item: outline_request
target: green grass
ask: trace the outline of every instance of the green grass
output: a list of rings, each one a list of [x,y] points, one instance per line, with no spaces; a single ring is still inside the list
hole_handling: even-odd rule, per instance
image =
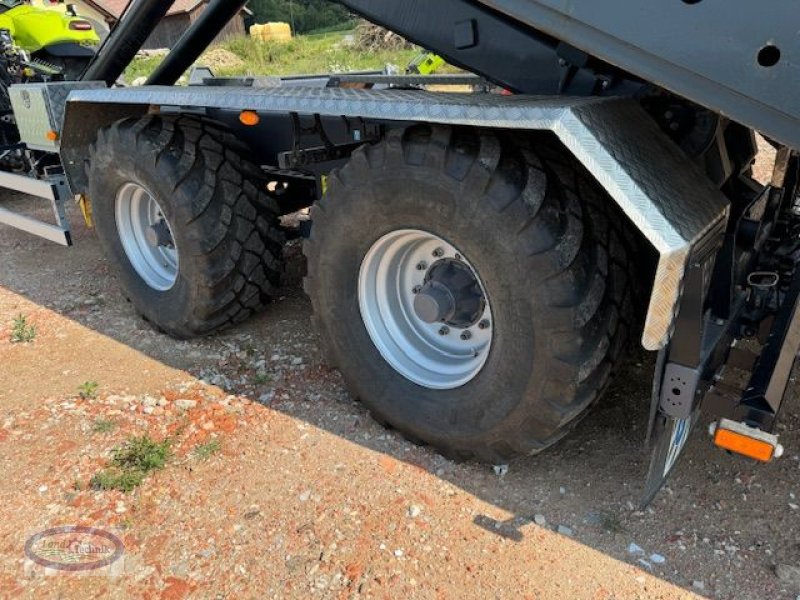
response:
[[[108,433],[116,429],[117,425],[115,421],[108,419],[104,419],[100,418],[95,421],[93,425],[93,431],[96,433]]]
[[[36,336],[36,331],[35,326],[28,324],[26,315],[20,314],[14,319],[10,336],[10,341],[13,343],[28,343],[33,341]]]
[[[253,384],[258,385],[264,385],[270,382],[272,378],[270,374],[263,372],[259,372],[254,375],[252,380]]]
[[[170,447],[170,441],[156,442],[147,436],[133,437],[126,443],[112,450],[112,457],[108,467],[97,473],[91,479],[89,485],[93,490],[110,490],[114,489],[129,492],[139,486],[147,475],[153,471],[163,469],[171,454]]]
[[[243,61],[243,67],[214,70],[216,75],[225,76],[248,75],[270,75],[283,76],[297,74],[315,74],[380,69],[391,63],[403,69],[418,54],[420,50],[384,51],[369,53],[356,50],[342,43],[344,36],[342,32],[300,36],[287,43],[263,42],[247,37],[233,38],[215,46],[226,49]],[[124,79],[130,83],[139,77],[149,75],[161,61],[163,57],[144,57],[135,59],[125,72]],[[203,64],[202,59],[197,62]]]
[[[97,393],[99,385],[96,381],[86,381],[78,386],[78,391],[80,399],[93,399],[97,397]]]
[[[195,448],[194,453],[196,457],[202,460],[207,460],[221,449],[221,445],[219,439],[213,439],[208,442],[199,445]]]

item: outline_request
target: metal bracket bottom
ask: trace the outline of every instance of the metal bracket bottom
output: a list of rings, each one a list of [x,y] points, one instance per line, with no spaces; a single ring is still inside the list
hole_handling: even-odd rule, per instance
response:
[[[64,246],[71,246],[72,242],[69,223],[66,215],[65,200],[71,196],[65,177],[61,176],[46,180],[40,180],[25,176],[0,171],[0,188],[5,188],[49,200],[53,209],[55,224],[50,224],[28,216],[0,207],[0,223],[13,227]]]

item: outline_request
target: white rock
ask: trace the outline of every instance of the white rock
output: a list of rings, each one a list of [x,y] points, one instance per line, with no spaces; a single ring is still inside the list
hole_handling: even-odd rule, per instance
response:
[[[561,495],[565,495],[566,493],[566,488],[562,486],[559,488],[559,492]]]
[[[644,550],[638,545],[637,544],[633,542],[629,544],[628,549],[627,549],[630,554],[638,555],[642,555],[644,554]]]
[[[394,552],[395,557],[400,558],[402,557],[404,553],[402,549],[396,549]]]
[[[408,509],[407,513],[410,518],[416,518],[421,514],[422,510],[420,506],[416,505],[411,505]]]
[[[39,492],[42,493],[46,492],[48,490],[48,486],[46,485],[41,485],[38,489]]]
[[[652,563],[657,564],[663,564],[666,560],[666,558],[662,555],[656,553],[652,553],[649,558]]]
[[[541,514],[538,514],[534,515],[534,523],[540,526],[545,526],[547,522],[545,516]]]
[[[638,559],[638,563],[640,564],[649,570],[652,570],[652,565],[647,561],[643,559]]]
[[[178,399],[174,401],[174,405],[178,408],[182,410],[187,410],[193,408],[197,406],[197,401],[189,399]]]
[[[705,590],[705,586],[704,582],[699,580],[696,580],[692,582],[692,586],[693,588],[701,591]]]
[[[494,465],[493,468],[495,474],[499,476],[504,476],[508,473],[509,467],[506,463],[501,465]]]
[[[573,534],[573,530],[570,528],[564,525],[559,525],[556,531],[560,534],[571,537]]]

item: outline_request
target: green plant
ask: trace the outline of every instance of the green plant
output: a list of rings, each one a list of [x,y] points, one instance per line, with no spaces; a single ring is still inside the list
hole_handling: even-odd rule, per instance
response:
[[[78,390],[80,398],[85,399],[93,399],[97,397],[97,392],[99,385],[96,381],[86,381],[79,386],[78,385]]]
[[[198,445],[194,452],[196,457],[202,460],[206,460],[219,451],[221,447],[219,439],[215,438],[203,444]]]
[[[90,487],[94,490],[119,490],[127,493],[132,491],[142,483],[144,476],[141,472],[123,471],[115,471],[110,469],[106,469],[94,475],[90,481]]]
[[[11,343],[25,343],[32,342],[36,336],[36,330],[34,325],[28,324],[26,315],[19,314],[13,321],[10,339]]]
[[[113,420],[100,418],[95,421],[93,427],[93,431],[96,433],[107,433],[113,431],[117,427],[117,423]]]
[[[108,467],[97,473],[90,480],[90,488],[97,490],[107,490],[116,489],[125,492],[130,492],[138,486],[151,471],[163,469],[170,456],[170,440],[157,442],[146,436],[134,437],[112,451],[112,457]]]
[[[271,381],[271,376],[267,373],[261,371],[256,373],[252,380],[255,385],[263,385]]]
[[[603,512],[600,516],[600,525],[605,531],[614,535],[622,534],[626,532],[626,529],[622,521],[618,515],[608,512]]]

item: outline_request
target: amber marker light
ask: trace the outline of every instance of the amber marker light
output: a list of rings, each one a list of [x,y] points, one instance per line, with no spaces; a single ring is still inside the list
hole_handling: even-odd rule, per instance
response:
[[[244,110],[239,114],[239,119],[242,124],[246,126],[254,126],[259,124],[260,120],[259,114],[254,111],[248,110]]]

